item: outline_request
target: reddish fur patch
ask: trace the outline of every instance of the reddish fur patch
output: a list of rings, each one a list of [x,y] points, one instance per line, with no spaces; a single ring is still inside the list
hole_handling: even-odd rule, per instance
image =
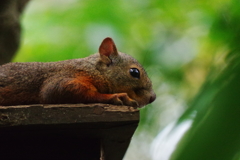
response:
[[[68,82],[66,85],[68,85],[72,86],[71,90],[74,92],[76,92],[76,94],[79,94],[79,92],[86,93],[92,93],[97,92],[97,91],[96,87],[93,86],[91,82],[91,79],[87,77],[78,77],[73,80]]]
[[[23,104],[21,105],[27,104],[31,104],[38,103],[38,97],[34,94],[36,93],[30,93],[22,91],[19,91],[9,88],[6,87],[0,90],[0,105],[6,105],[6,106],[10,105],[14,105]]]
[[[69,88],[70,90],[73,94],[75,98],[73,99],[79,103],[106,103],[110,102],[113,96],[113,94],[102,94],[98,92],[97,88],[93,85],[92,80],[90,77],[86,76],[78,76],[78,77],[71,81],[67,82],[65,87]],[[70,88],[67,86],[71,86]]]

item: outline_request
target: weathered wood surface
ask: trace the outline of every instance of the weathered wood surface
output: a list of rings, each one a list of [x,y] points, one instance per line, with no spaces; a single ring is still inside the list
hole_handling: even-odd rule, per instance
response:
[[[125,106],[117,106],[106,104],[65,104],[63,105],[41,105],[19,106],[10,106],[6,107],[0,106],[0,155],[6,159],[18,158],[27,159],[86,159],[91,160],[100,159],[100,155],[104,160],[121,160],[124,156],[133,134],[138,125],[139,119],[139,111],[131,107]]]

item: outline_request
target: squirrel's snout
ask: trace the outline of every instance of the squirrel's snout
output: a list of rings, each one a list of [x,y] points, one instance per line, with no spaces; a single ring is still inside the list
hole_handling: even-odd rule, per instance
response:
[[[156,97],[156,94],[154,92],[153,94],[150,98],[149,103],[153,103],[151,102],[155,101]]]

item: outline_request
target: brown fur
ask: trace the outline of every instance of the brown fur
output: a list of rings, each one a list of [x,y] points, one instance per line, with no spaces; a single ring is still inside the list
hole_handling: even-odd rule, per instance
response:
[[[128,55],[117,51],[115,44],[111,38],[105,38],[99,48],[99,53],[80,59],[75,59],[57,62],[42,63],[38,62],[22,63],[10,63],[0,66],[0,105],[10,105],[33,104],[43,103],[44,104],[75,103],[107,103],[121,105],[137,106],[141,107],[154,101],[156,96],[152,89],[152,84],[145,71],[135,59]],[[128,70],[131,68],[137,68],[140,72],[140,78],[133,77]]]

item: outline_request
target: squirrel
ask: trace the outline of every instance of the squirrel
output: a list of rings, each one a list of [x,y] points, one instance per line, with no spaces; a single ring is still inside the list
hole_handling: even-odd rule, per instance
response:
[[[142,107],[152,102],[157,98],[152,88],[152,83],[143,67],[139,63],[136,59],[124,53],[118,52],[114,42],[111,38],[107,37],[102,42],[99,48],[99,52],[84,58],[66,60],[55,62],[29,62],[19,63],[21,62],[8,63],[0,66],[0,105],[4,106],[38,104],[62,104],[85,103],[102,103],[118,105],[124,105],[136,107]]]

